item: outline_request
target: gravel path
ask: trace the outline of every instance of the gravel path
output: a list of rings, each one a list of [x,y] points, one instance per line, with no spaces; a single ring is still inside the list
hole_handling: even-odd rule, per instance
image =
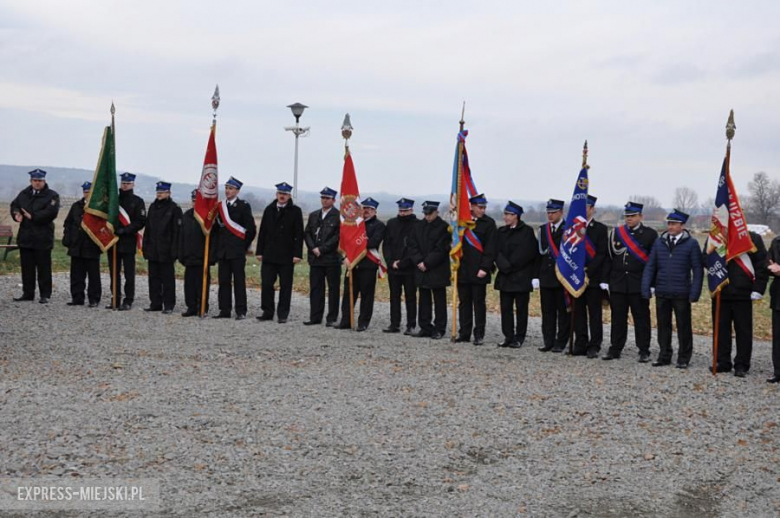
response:
[[[753,369],[747,379],[707,373],[709,340],[697,337],[692,367],[687,371],[638,364],[631,344],[620,361],[606,362],[539,352],[540,321],[532,318],[526,347],[516,351],[496,348],[500,328],[497,314],[488,317],[488,345],[482,347],[383,334],[390,310],[378,303],[370,330],[362,334],[303,325],[309,302],[296,294],[289,324],[258,322],[259,291],[249,291],[250,318],[242,322],[145,314],[146,281],[139,278],[137,307],[125,313],[67,306],[67,275],[55,275],[55,293],[49,305],[10,302],[18,292],[18,277],[0,277],[0,477],[156,478],[162,483],[162,515],[285,515],[502,516],[522,514],[545,516],[777,516],[780,512],[780,389],[763,382],[771,373],[770,345],[755,343]]]

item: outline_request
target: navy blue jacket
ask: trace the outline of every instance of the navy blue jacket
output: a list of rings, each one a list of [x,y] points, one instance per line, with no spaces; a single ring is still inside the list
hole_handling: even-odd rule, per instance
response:
[[[649,260],[643,272],[641,292],[642,297],[649,299],[651,295],[650,287],[655,287],[655,296],[670,298],[686,298],[691,302],[697,302],[702,291],[703,274],[701,249],[697,241],[693,239],[688,231],[684,230],[680,236],[674,249],[670,249],[668,232],[664,232],[656,241],[652,248]]]

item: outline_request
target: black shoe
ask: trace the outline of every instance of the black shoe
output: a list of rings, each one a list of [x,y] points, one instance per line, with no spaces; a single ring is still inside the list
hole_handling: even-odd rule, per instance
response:
[[[470,336],[468,336],[458,335],[455,340],[456,343],[462,343],[469,342],[471,341]]]
[[[306,326],[317,325],[321,324],[321,321],[308,320],[303,322],[303,324]]]
[[[729,366],[718,364],[716,367],[716,373],[724,373],[731,372],[732,368],[733,367]]]
[[[747,371],[743,369],[735,369],[735,374],[734,372],[735,377],[744,378],[747,376]]]
[[[221,312],[212,318],[217,319],[224,319],[231,318],[231,313],[229,312]]]
[[[288,322],[288,319],[286,318],[280,318],[282,317],[278,318],[278,323],[283,324]]]
[[[66,305],[71,306],[83,306],[84,304],[84,302],[83,301],[79,302],[73,301],[69,301],[71,302],[67,302]],[[92,307],[92,303],[90,303],[90,307]]]
[[[537,349],[542,352],[547,352],[552,350],[554,346],[550,345],[545,345]]]
[[[607,361],[618,359],[619,359],[621,355],[620,354],[616,354],[608,351],[602,358],[602,360]]]
[[[433,335],[431,334],[433,333],[421,330],[419,331],[414,333],[410,336],[417,338],[429,338]]]
[[[431,334],[430,338],[434,340],[437,340],[442,338],[444,334],[437,331],[435,331]]]
[[[340,330],[351,329],[351,325],[347,322],[340,322],[337,324],[333,324],[331,327],[334,329]]]
[[[120,311],[127,311],[131,309],[132,308],[132,304],[130,303],[124,303],[117,309]]]
[[[20,297],[14,297],[13,300],[14,302],[29,301],[33,301],[35,297],[31,296],[26,296],[24,295]]]
[[[237,314],[235,318],[235,320],[244,320],[246,319],[246,315],[244,314]]]
[[[512,341],[508,339],[504,339],[503,341],[497,344],[497,347],[504,348],[510,347],[510,345],[512,342]]]
[[[774,375],[773,377],[766,380],[767,383],[780,383],[780,375]]]
[[[414,336],[415,332],[415,326],[408,326],[404,332],[403,334],[407,336]]]
[[[261,321],[269,321],[273,320],[273,315],[263,314],[255,318],[258,320]]]
[[[648,363],[650,360],[650,354],[648,353],[640,353],[639,356],[638,362],[641,363]]]
[[[522,347],[523,344],[524,343],[516,340],[514,341],[513,341],[507,346],[510,348],[514,348],[512,349],[518,348],[518,349]]]
[[[686,362],[677,362],[676,367],[678,369],[687,369],[688,367],[688,363]]]
[[[474,342],[473,340],[473,345],[478,346],[480,346],[484,344],[484,338],[482,337],[475,337]]]
[[[665,360],[660,360],[660,359],[652,363],[653,368],[654,367],[667,366],[671,364],[671,361]]]
[[[192,309],[185,310],[187,311],[181,313],[181,316],[184,317],[190,317],[195,316],[197,315],[197,311]]]
[[[588,350],[586,355],[588,359],[594,359],[598,357],[599,351],[594,349],[590,349],[592,350]]]
[[[554,353],[562,353],[565,349],[565,347],[554,346],[549,350]]]
[[[39,303],[42,304],[48,304],[49,300],[49,298],[47,297],[42,297],[39,299]]]
[[[173,310],[174,309],[167,308],[162,310],[162,314],[167,315],[172,314]]]
[[[109,304],[103,307],[106,309],[110,309],[111,310],[115,309],[112,304]]]
[[[381,332],[388,333],[400,333],[400,328],[398,327],[390,326],[381,330],[383,331]]]
[[[88,305],[89,308],[95,308],[99,306],[99,302],[97,301],[90,301]]]
[[[326,321],[326,327],[334,327],[336,326],[336,322],[334,321]]]
[[[363,332],[367,330],[368,326],[364,325],[358,325],[357,329],[356,327],[356,332]]]

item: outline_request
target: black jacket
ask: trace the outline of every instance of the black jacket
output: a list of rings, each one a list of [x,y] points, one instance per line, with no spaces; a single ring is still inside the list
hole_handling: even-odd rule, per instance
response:
[[[179,262],[185,266],[202,266],[203,264],[206,237],[202,229],[201,225],[195,217],[194,209],[192,208],[183,213],[178,240],[178,250],[177,257]],[[213,265],[217,262],[216,251],[216,240],[212,236],[209,240],[209,264]]]
[[[338,251],[339,244],[340,216],[339,211],[333,206],[323,220],[321,208],[310,213],[304,233],[304,237],[308,250],[308,261],[311,266],[329,266],[341,264],[341,257]],[[319,248],[320,256],[316,257],[311,251],[315,248]]]
[[[772,278],[772,283],[770,287],[770,306],[772,310],[780,310],[780,280],[780,274],[773,274],[770,272],[769,274]],[[770,245],[767,256],[768,260],[773,262],[780,265],[780,236],[774,238]]]
[[[497,229],[495,220],[485,215],[475,221],[473,232],[482,244],[483,251],[481,252],[469,243],[464,236],[462,244],[462,255],[457,280],[459,284],[489,284],[491,280],[491,273],[493,272],[496,253],[497,237]],[[478,270],[483,270],[488,274],[483,279],[477,276]]]
[[[303,259],[303,250],[304,232],[302,212],[290,199],[282,210],[277,208],[277,204],[275,200],[265,208],[259,230],[256,251],[256,256],[262,256],[262,261],[277,264],[290,264],[295,257]]]
[[[514,228],[503,226],[497,230],[497,253],[495,263],[498,270],[495,283],[495,290],[510,292],[532,292],[532,280],[536,273],[536,267],[539,255],[537,241],[533,229],[521,220]]]
[[[449,225],[438,216],[434,221],[430,222],[424,219],[420,220],[413,229],[409,243],[410,254],[415,270],[415,281],[417,286],[428,289],[442,288],[450,285],[450,267],[449,254],[451,247],[451,234]],[[424,273],[416,267],[420,262],[424,263],[427,269]]]
[[[411,257],[409,246],[409,240],[413,229],[418,222],[416,215],[413,214],[405,216],[398,216],[391,219],[387,222],[383,247],[383,253],[387,266],[389,275],[413,275],[416,269]],[[393,264],[397,259],[399,262],[399,269],[393,269]]]
[[[609,270],[608,265],[609,261],[608,250],[608,228],[602,223],[592,219],[587,227],[586,234],[593,244],[595,249],[595,254],[593,258],[587,255],[586,270],[589,280],[589,288],[599,288],[599,283],[608,283],[608,274]]]
[[[375,217],[365,221],[366,234],[368,241],[367,246],[367,250],[374,249],[378,251],[385,237],[386,225]],[[356,268],[365,269],[378,269],[378,265],[366,256],[356,265]]]
[[[143,255],[146,260],[160,262],[172,262],[177,259],[179,238],[182,216],[181,209],[172,199],[168,198],[163,200],[156,200],[150,204],[147,217],[146,228],[143,235]]]
[[[606,276],[608,280],[610,292],[630,294],[637,294],[641,292],[642,275],[646,264],[637,258],[630,252],[625,247],[617,234],[617,229],[613,229],[608,238],[609,256],[607,260]],[[649,258],[653,245],[658,238],[658,234],[655,230],[640,223],[635,229],[628,231],[636,240]]]
[[[128,214],[130,221],[130,225],[125,226],[120,222],[115,234],[119,237],[117,252],[121,254],[135,254],[137,249],[137,234],[146,224],[146,209],[144,201],[131,190],[125,191],[119,191],[119,204]]]
[[[540,254],[538,262],[538,277],[541,288],[559,288],[561,285],[556,274],[556,258],[550,249],[547,237],[547,224],[539,227],[539,250]],[[555,246],[559,251],[565,223],[566,222],[562,219],[553,235]]]
[[[233,221],[245,229],[245,237],[242,239],[228,229],[222,219],[221,215],[217,216],[215,221],[216,225],[212,229],[212,233],[216,228],[217,248],[217,259],[237,259],[245,256],[250,249],[256,234],[256,226],[250,204],[243,200],[237,198],[232,205],[228,203],[227,206],[228,214]],[[212,240],[216,236],[212,236]]]
[[[748,232],[757,252],[748,253],[755,273],[755,280],[752,280],[736,261],[732,260],[727,266],[729,282],[720,291],[722,300],[750,300],[752,292],[765,293],[769,275],[767,259],[767,250],[760,235],[754,232]],[[705,242],[702,258],[706,272],[707,266],[707,242]]]
[[[99,258],[102,252],[100,248],[81,227],[86,200],[84,198],[72,204],[64,223],[64,230],[62,244],[68,248],[68,255],[72,257],[87,258]]]
[[[49,250],[53,248],[54,240],[54,221],[58,214],[60,206],[59,194],[48,187],[46,183],[43,188],[37,194],[33,194],[32,185],[21,191],[11,203],[10,210],[12,217],[17,214],[22,215],[17,237],[17,243],[20,248],[26,248],[42,250]],[[20,209],[24,209],[32,215],[32,219],[25,218]]]

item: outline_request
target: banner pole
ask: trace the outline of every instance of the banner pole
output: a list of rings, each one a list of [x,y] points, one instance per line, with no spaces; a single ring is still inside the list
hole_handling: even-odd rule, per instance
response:
[[[202,279],[201,300],[199,317],[204,319],[206,308],[206,300],[209,287],[208,283],[209,261],[210,232],[206,234],[206,238],[204,248],[203,275]]]
[[[714,324],[713,335],[713,349],[712,370],[712,374],[715,375],[717,374],[717,361],[718,351],[719,329],[720,313],[721,297],[721,293],[719,290],[716,295],[715,308]]]
[[[353,275],[353,268],[350,267],[347,272],[347,274],[349,281],[349,296],[350,324],[350,328],[353,329],[355,328],[354,315],[354,298]]]
[[[576,299],[570,296],[571,303],[570,307],[571,311],[570,329],[569,338],[569,355],[574,355],[573,351],[574,331],[576,321],[575,317],[576,307]]]
[[[117,282],[118,275],[117,274],[117,244],[116,242],[112,248],[112,268],[113,266],[112,275],[112,309],[117,310],[117,293],[118,289]]]
[[[458,259],[457,266],[453,268],[452,305],[452,321],[451,342],[455,342],[457,338],[458,298],[458,272],[460,261]],[[458,146],[457,188],[456,191],[455,216],[455,225],[454,232],[459,232],[459,227],[460,203],[462,184],[462,168],[463,142],[459,141]],[[465,101],[463,101],[462,114],[459,124],[460,133],[463,133],[465,122]],[[462,239],[459,237],[458,241],[461,245],[462,251]]]

